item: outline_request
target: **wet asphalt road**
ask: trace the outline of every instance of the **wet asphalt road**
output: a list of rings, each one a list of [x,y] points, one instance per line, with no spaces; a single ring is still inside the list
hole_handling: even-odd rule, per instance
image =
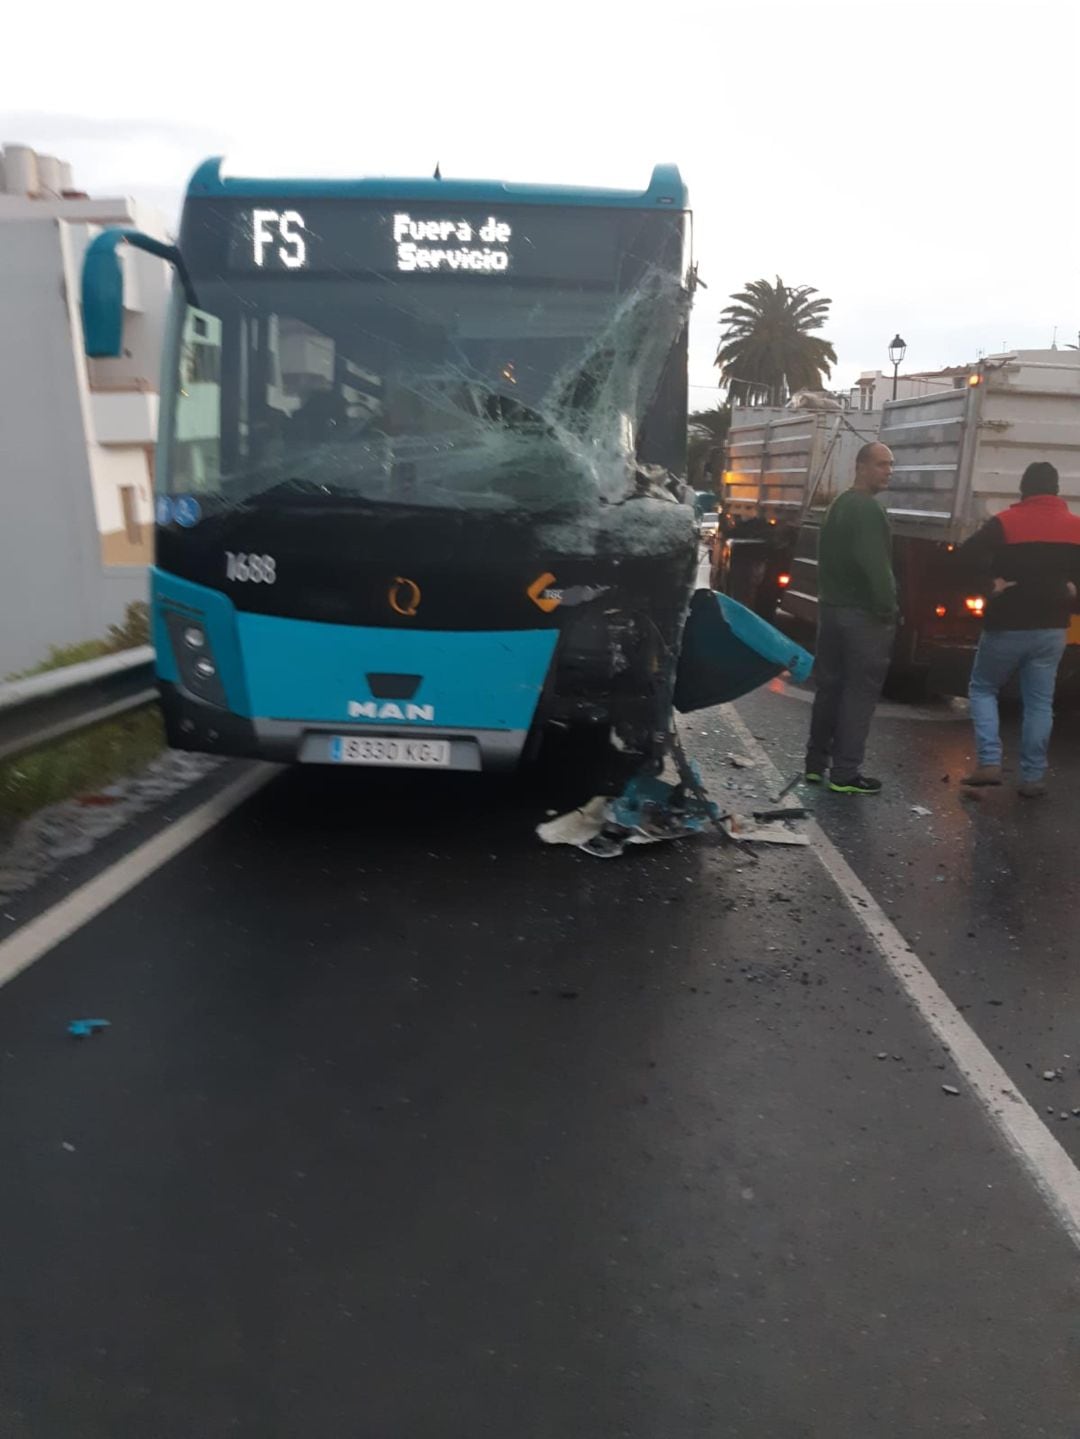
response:
[[[537,844],[531,828],[548,807],[582,799],[583,777],[540,776],[530,787],[444,778],[293,771],[0,991],[0,1144],[4,1155],[0,1431],[6,1439],[400,1439],[737,1436],[746,1439],[1075,1436],[1080,1430],[1076,1254],[970,1097],[944,1095],[952,1070],[809,851],[766,850],[758,863],[705,840],[639,850],[609,863]],[[1067,780],[1080,769],[1071,739],[1061,745],[1062,794],[1023,812],[1007,793],[967,810],[955,790],[969,736],[962,722],[907,717],[880,721],[874,753],[893,786],[880,802],[815,800],[823,824],[1032,1102],[1080,1106]],[[740,709],[783,771],[799,755],[806,705],[788,694],[761,693]],[[716,711],[688,726],[719,798],[761,793],[759,777],[726,765],[737,742]],[[112,1028],[88,1042],[68,1041],[63,1028],[77,1015],[108,1016]],[[1080,1122],[1046,1119],[1075,1156]],[[1047,1084],[1037,1073],[1061,1063],[1067,1077]]]
[[[966,706],[954,702],[916,709],[885,703],[872,730],[866,768],[887,784],[881,798],[863,802],[816,792],[805,796],[825,830],[986,1045],[997,1055],[1022,1093],[1047,1120],[1076,1163],[1080,1163],[1080,1091],[1080,893],[1071,866],[1080,809],[1080,712],[1059,714],[1051,749],[1050,796],[1040,801],[1025,801],[1016,794],[1017,711],[1005,714],[1006,784],[999,790],[965,791],[958,781],[975,763]],[[740,710],[784,774],[796,773],[804,753],[810,693],[779,684],[742,702]],[[1053,1070],[1060,1078],[1043,1080]]]

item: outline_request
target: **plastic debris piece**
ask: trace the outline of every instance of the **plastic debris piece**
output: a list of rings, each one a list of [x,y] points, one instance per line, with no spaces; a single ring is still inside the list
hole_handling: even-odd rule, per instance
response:
[[[70,1036],[78,1038],[85,1038],[100,1030],[110,1027],[110,1021],[103,1019],[79,1019],[69,1022],[67,1029]]]
[[[943,1084],[942,1087],[943,1092],[951,1096],[958,1096],[960,1092],[959,1089],[951,1085]]]
[[[913,805],[911,808],[911,812],[916,815],[922,817],[926,817],[931,816],[933,812],[930,809],[920,805]]]
[[[779,794],[775,797],[775,802],[779,803],[781,801],[804,780],[804,773],[800,770],[782,789]]]
[[[697,768],[690,764],[694,794],[683,780],[673,784],[653,776],[639,775],[632,778],[611,805],[611,817],[615,823],[634,831],[635,837],[630,842],[651,842],[699,832],[720,817],[717,805],[705,798]]]
[[[756,762],[752,758],[732,753],[728,755],[729,763],[734,767],[740,769],[748,769],[756,767]]]

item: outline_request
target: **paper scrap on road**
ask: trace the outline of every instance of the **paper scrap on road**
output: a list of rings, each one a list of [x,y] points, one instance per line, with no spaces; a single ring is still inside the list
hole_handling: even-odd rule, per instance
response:
[[[920,805],[913,805],[911,808],[911,812],[916,815],[922,817],[927,817],[931,816],[933,812],[930,809]]]
[[[585,805],[563,815],[539,824],[536,830],[538,837],[546,844],[566,844],[580,846],[592,839],[600,832],[606,822],[609,800],[607,796],[596,796]]]
[[[730,838],[742,843],[762,843],[801,846],[809,845],[810,841],[808,834],[791,829],[784,820],[760,821],[750,816],[731,814],[722,819],[723,828]]]

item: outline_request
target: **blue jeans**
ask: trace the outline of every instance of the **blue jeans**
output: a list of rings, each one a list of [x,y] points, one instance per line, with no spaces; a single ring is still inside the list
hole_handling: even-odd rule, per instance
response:
[[[1023,715],[1020,755],[1021,781],[1034,784],[1044,777],[1053,720],[1052,705],[1057,671],[1066,646],[1066,631],[1059,629],[982,631],[969,686],[969,698],[979,765],[1000,765],[1002,756],[999,726],[998,693],[1015,671],[1019,670]]]

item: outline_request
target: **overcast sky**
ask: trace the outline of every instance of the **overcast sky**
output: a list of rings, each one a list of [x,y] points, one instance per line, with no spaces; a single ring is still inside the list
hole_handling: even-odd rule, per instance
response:
[[[833,383],[850,384],[862,369],[887,367],[887,343],[897,329],[908,342],[907,370],[938,367],[1001,348],[1076,341],[1080,329],[1079,4],[1076,0],[879,0],[710,4],[547,0],[542,4],[416,0],[380,5],[263,0],[256,6],[192,0],[173,8],[121,0],[108,8],[63,0],[45,12],[22,5],[6,18],[0,141],[24,142],[74,162],[77,183],[96,194],[127,193],[153,200],[175,215],[186,178],[200,158],[224,151],[236,173],[429,175],[439,160],[444,175],[644,187],[655,161],[675,160],[690,186],[700,273],[709,286],[695,309],[691,400],[702,407],[715,399],[717,319],[729,293],[758,276],[815,286],[834,301],[827,329],[840,359]]]

